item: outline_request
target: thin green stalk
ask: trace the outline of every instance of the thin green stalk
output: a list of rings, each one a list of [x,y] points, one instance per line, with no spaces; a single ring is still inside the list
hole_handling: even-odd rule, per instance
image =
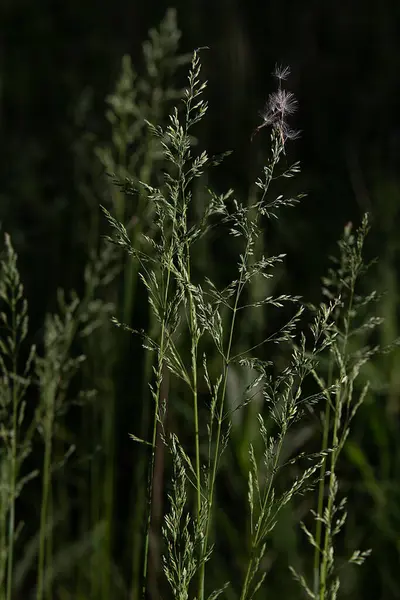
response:
[[[50,582],[45,591],[45,596],[47,600],[53,600],[52,582],[53,578],[53,565],[52,561],[53,553],[53,525],[52,527],[53,519],[53,491],[51,483],[51,474],[50,476],[50,481],[48,502],[47,519],[48,523],[51,524],[47,529],[46,548],[45,546],[46,554],[46,566],[47,576]]]
[[[329,544],[331,537],[331,529],[325,525],[324,548],[323,547],[320,581],[320,588],[319,590],[320,600],[325,600],[326,589],[327,585],[327,568]],[[334,499],[333,490],[336,475],[335,474],[335,470],[337,458],[337,452],[335,449],[332,453],[331,462],[331,467],[328,487],[329,491],[328,495],[327,512],[328,518],[330,518],[332,512]],[[339,413],[339,409],[341,401],[341,393],[338,393],[336,398],[335,407],[335,413],[334,426],[332,440],[334,448],[338,445]]]
[[[7,513],[7,491],[1,491],[1,512],[0,519],[1,517],[0,528],[0,548],[7,549],[8,542],[7,535],[7,525],[6,521]],[[2,551],[0,557],[0,596],[1,600],[5,600],[6,596],[6,586],[7,552]]]
[[[102,581],[101,593],[103,600],[108,600],[110,596],[111,576],[112,546],[114,515],[115,492],[114,488],[115,484],[115,402],[111,402],[107,408],[106,415],[104,419],[104,432],[106,463],[103,492],[104,496],[104,512],[105,528],[103,561],[101,565]]]
[[[137,263],[129,261],[125,269],[124,284],[123,311],[123,322],[130,323],[131,321],[135,295],[138,279],[139,268]],[[134,543],[132,554],[132,582],[130,595],[132,600],[138,600],[140,587],[138,581],[137,574],[139,569],[141,549],[139,545]],[[153,157],[151,152],[147,152],[145,161],[141,169],[139,179],[142,182],[149,183],[153,165]],[[147,354],[143,380],[143,387],[148,386],[149,379],[153,362],[152,355]],[[139,220],[133,228],[133,232],[131,236],[131,243],[135,247],[135,239],[139,239],[142,232]],[[141,514],[136,501],[133,520],[133,532],[137,532]],[[146,200],[146,196],[143,191],[139,193],[139,198],[137,214],[141,216]],[[142,430],[147,432],[148,413],[144,407],[142,421]],[[133,490],[137,490],[137,479],[143,471],[144,461],[142,460],[135,477]],[[147,135],[144,146],[149,147],[150,143],[150,139]],[[144,403],[145,408],[148,405]]]
[[[90,519],[92,528],[96,528],[101,520],[101,505],[99,495],[99,491],[101,488],[101,479],[98,456],[95,456],[90,463],[90,509],[91,517]],[[101,554],[101,546],[96,544],[94,555],[94,563],[91,567],[90,586],[90,600],[97,600],[100,596],[100,579],[97,575],[100,564],[99,558]],[[93,403],[93,412],[91,412],[91,422],[90,427],[91,431],[90,440],[95,439],[95,432],[98,432],[98,418],[99,408],[97,403]]]
[[[54,413],[54,394],[52,390],[46,390],[44,399],[46,410],[44,417],[45,421],[44,425],[45,433],[45,443],[43,464],[42,485],[42,492],[40,518],[39,548],[38,561],[37,589],[36,600],[43,600],[44,596],[45,555],[46,547],[46,540],[48,525],[48,512],[51,481],[51,464],[52,442],[52,436]]]
[[[229,363],[233,340],[233,334],[235,326],[239,300],[243,287],[241,274],[239,281],[236,294],[230,331],[227,351],[224,363],[223,385],[218,414],[218,418],[216,440],[211,478],[209,481],[207,504],[208,502],[207,512],[206,527],[201,549],[203,557],[206,551],[209,535],[215,483],[217,471],[220,447],[224,409],[228,375]],[[202,561],[199,574],[199,600],[204,600],[205,563],[206,562]],[[246,258],[247,256],[247,248],[246,250]]]
[[[198,336],[197,332],[198,326],[195,305],[192,293],[189,288],[188,294],[189,298],[189,326],[191,342],[191,366],[193,379],[192,384],[194,419],[195,445],[195,458],[196,478],[197,482],[196,487],[196,499],[197,521],[200,522],[201,508],[201,469],[200,452],[199,429],[198,398],[198,384],[197,373],[198,351]],[[190,282],[191,276],[191,268],[190,261],[189,244],[186,244],[187,263],[186,267],[187,271],[188,283]]]
[[[200,457],[199,427],[198,402],[197,377],[197,345],[193,344],[192,349],[192,361],[193,383],[193,397],[194,417],[195,439],[195,451],[196,473],[197,484],[196,488],[197,496],[197,520],[200,521],[201,505],[201,480]]]
[[[342,400],[343,387],[341,383],[338,393],[335,398],[335,412],[334,425],[332,437],[332,441],[333,449],[331,457],[331,466],[329,478],[328,490],[327,514],[329,520],[331,517],[334,500],[335,499],[333,491],[335,482],[336,474],[335,472],[336,464],[340,451],[338,435],[340,424],[340,411]],[[325,526],[324,545],[322,555],[322,561],[320,569],[320,583],[319,592],[320,600],[325,600],[326,589],[327,585],[327,570],[329,545],[331,538],[331,532],[330,527]],[[347,317],[345,320],[345,328],[342,353],[343,357],[343,364],[345,365],[347,347],[350,329],[352,311],[355,286],[355,277],[353,276],[350,287],[350,294]],[[341,380],[344,374],[340,373]]]
[[[220,449],[223,415],[227,385],[228,374],[233,338],[233,334],[235,326],[239,300],[243,289],[243,282],[242,273],[240,273],[238,285],[236,294],[230,331],[227,352],[224,363],[223,384],[219,409],[216,441],[211,478],[209,482],[208,505],[208,513],[206,523],[206,529],[202,545],[202,551],[203,557],[206,552],[210,528],[215,483],[218,464],[218,458]],[[276,146],[269,173],[266,177],[263,192],[260,202],[261,204],[266,196],[272,179],[272,175],[280,157],[283,147]],[[199,600],[204,600],[205,562],[203,561],[200,567],[199,578]],[[246,249],[243,262],[247,265],[248,255],[248,245]]]
[[[156,378],[156,382],[155,403],[152,430],[151,455],[148,474],[147,493],[147,513],[142,576],[142,597],[145,598],[147,581],[149,554],[149,542],[152,514],[151,508],[153,495],[153,486],[155,462],[158,429],[162,376],[163,378],[164,357],[167,341],[166,336],[167,334],[165,316],[168,302],[168,298],[171,279],[171,269],[168,267],[164,293],[163,306],[163,318],[161,328],[161,334],[160,345],[158,355],[158,362]],[[174,214],[172,218],[172,223],[171,242],[169,250],[169,261],[171,262],[173,258],[172,256],[176,232],[177,199],[175,199]],[[182,163],[183,165],[183,157],[180,157],[180,163],[178,169],[178,182],[183,181]]]
[[[240,600],[244,600],[246,596],[250,580],[254,557],[254,553],[259,543],[257,537],[260,533],[261,525],[257,532],[256,540],[252,544],[251,555],[248,564],[240,598]],[[280,154],[279,149],[274,156],[269,177],[266,180],[264,189],[261,198],[261,203],[265,198],[271,182],[273,173],[276,166],[279,161]],[[271,491],[272,483],[272,476],[266,493],[261,511],[262,513],[268,500]],[[283,436],[279,442],[277,454],[274,467],[274,473],[280,454],[283,441]]]
[[[129,262],[125,270],[124,283],[123,314],[123,322],[130,323],[131,321],[139,269],[137,263]],[[132,554],[132,582],[130,596],[132,600],[137,600],[139,596],[140,584],[138,586],[138,581],[137,574],[139,569],[141,549],[139,544],[134,543]],[[148,386],[149,379],[153,362],[153,356],[147,353],[142,385],[143,389]],[[140,529],[139,525],[141,518],[141,510],[138,510],[138,503],[136,498],[133,520],[133,525],[132,530],[134,535]],[[141,479],[141,475],[144,471],[144,459],[142,459],[135,475],[133,489],[135,494],[137,489],[137,481]],[[144,403],[142,422],[142,430],[147,432],[147,425],[148,417],[146,407],[148,403]],[[142,174],[139,180],[147,182],[149,178],[145,173],[150,174],[152,161],[151,160],[147,168],[142,170]],[[134,246],[134,238],[138,239],[141,233],[141,228],[139,222],[134,229],[134,233],[131,237],[131,241]],[[140,194],[139,203],[138,214],[142,214],[142,206],[145,199],[144,194]],[[148,546],[145,545],[145,554],[148,550]],[[153,434],[154,432],[154,422],[153,424]]]
[[[287,431],[286,427],[284,428],[279,436],[279,440],[276,452],[272,470],[271,475],[265,495],[261,509],[261,514],[265,516],[265,513],[270,496],[272,488],[274,478],[274,474],[276,473],[282,450],[284,438],[285,438]],[[262,528],[264,517],[262,517],[259,527],[256,534],[255,542],[256,546],[262,541]]]
[[[321,520],[317,519],[316,524],[316,530],[315,537],[316,545],[314,549],[314,593],[318,594],[320,578],[321,545],[322,539],[322,524]],[[327,466],[327,457],[325,457],[321,465],[320,472],[320,478],[318,488],[318,493],[317,514],[322,516],[323,512],[325,489],[325,481]],[[327,391],[327,397],[322,444],[321,448],[322,452],[327,450],[329,441],[330,422],[331,400],[329,393]],[[333,360],[331,360],[329,370],[328,387],[330,388],[332,382]]]
[[[135,474],[133,489],[135,497],[132,525],[132,534],[133,542],[131,570],[132,568],[132,577],[130,595],[130,600],[138,600],[141,591],[140,584],[140,565],[142,553],[141,534],[142,528],[141,524],[143,516],[144,505],[146,498],[146,486],[142,489],[142,483],[146,478],[146,460],[142,455],[138,461],[138,465]],[[154,361],[153,357],[153,353],[148,352],[145,356],[145,365],[143,370],[142,393],[142,398],[146,398],[148,391],[148,384],[150,379]],[[143,440],[147,437],[150,424],[150,418],[149,403],[144,400],[141,427],[141,433]]]
[[[245,600],[246,597],[248,592],[248,588],[249,588],[253,562],[254,557],[254,553],[256,549],[256,545],[252,543],[251,553],[247,568],[245,577],[240,598],[240,600]]]
[[[15,499],[18,467],[17,462],[18,421],[18,397],[17,382],[14,380],[12,384],[12,404],[13,408],[12,425],[11,456],[10,509],[8,535],[8,552],[7,575],[7,600],[12,600],[13,574],[14,545],[15,525]],[[16,336],[15,308],[13,304],[12,317],[13,322],[12,329],[13,346],[15,350],[17,343]],[[13,372],[15,376],[17,372],[17,363],[14,351],[13,362]]]
[[[159,351],[158,362],[156,390],[151,448],[151,456],[149,468],[147,499],[147,517],[144,552],[143,573],[142,575],[143,579],[142,595],[145,599],[146,591],[148,565],[149,543],[152,513],[151,507],[153,492],[153,485],[155,458],[157,437],[160,401],[161,381],[164,362],[164,357],[166,329],[165,321],[163,321],[161,333],[160,347]],[[168,270],[166,290],[164,301],[166,305],[170,279],[170,270]]]
[[[9,519],[8,538],[8,552],[7,575],[7,600],[12,600],[13,569],[13,566],[15,522],[15,498],[16,488],[17,466],[16,448],[17,444],[16,439],[16,414],[14,411],[13,418],[13,431],[11,463],[11,483],[10,492],[11,502]],[[14,399],[13,400],[13,406],[15,406]]]
[[[197,520],[200,521],[201,505],[201,474],[200,453],[199,430],[198,397],[197,363],[198,359],[198,354],[197,317],[192,293],[189,291],[189,315],[190,313],[189,325],[191,337],[191,364],[193,381],[192,382],[193,403],[194,417],[195,443],[195,455],[196,475],[197,483],[196,487],[197,507]],[[190,271],[189,248],[187,244],[187,266],[188,280],[190,283]]]
[[[167,341],[166,338],[167,333],[166,328],[165,314],[167,305],[171,278],[171,270],[168,266],[163,303],[163,315],[160,344],[158,355],[158,363],[156,379],[156,385],[155,402],[151,448],[151,456],[148,475],[147,498],[147,514],[142,577],[143,581],[142,596],[145,599],[148,568],[149,540],[152,514],[151,507],[153,492],[153,484],[156,448],[161,390],[164,362],[164,355]],[[175,215],[173,219],[173,226],[171,235],[170,256],[170,262],[172,259],[172,252],[175,234],[176,216],[176,204],[175,206]]]
[[[198,398],[197,364],[198,358],[198,335],[197,331],[198,327],[194,300],[189,286],[188,290],[189,298],[190,329],[191,339],[191,364],[193,380],[192,385],[194,418],[195,440],[195,455],[196,475],[197,483],[196,487],[197,507],[197,521],[200,522],[201,508],[201,475],[200,452],[199,429]],[[190,254],[188,242],[186,245],[187,271],[188,283],[190,283],[191,275]],[[182,196],[183,202],[185,195],[185,181],[182,177]],[[192,102],[188,101],[186,122],[188,122],[189,114]],[[188,127],[186,124],[186,135],[188,135]],[[185,235],[187,231],[186,222],[185,223]]]
[[[195,451],[196,489],[196,509],[197,523],[200,523],[201,513],[201,470],[200,451],[199,428],[198,393],[197,367],[198,357],[198,325],[195,304],[192,293],[188,284],[189,314],[189,329],[191,341],[191,358],[192,382],[193,407],[194,415]],[[182,202],[182,215],[183,237],[187,232],[187,223],[186,219],[187,215],[186,191],[187,183],[185,179],[184,167],[185,159],[184,152],[179,159],[178,169],[179,173],[178,180],[180,183],[180,194]],[[190,115],[192,108],[192,98],[189,96],[186,103],[185,136],[189,137]],[[186,241],[186,265],[187,281],[190,285],[191,275],[190,252],[190,245]],[[202,599],[204,594],[204,589],[199,598]],[[204,546],[200,550],[202,555]],[[200,590],[202,588],[200,582]]]
[[[276,453],[270,479],[266,490],[261,508],[261,519],[258,526],[255,538],[252,542],[251,554],[247,569],[246,574],[241,593],[240,600],[245,600],[247,596],[252,574],[254,567],[254,563],[255,553],[259,545],[262,541],[263,531],[263,522],[266,509],[270,496],[273,484],[274,474],[277,469],[281,454],[283,445],[283,441],[287,430],[283,430],[280,434]]]
[[[125,273],[124,308],[123,312],[124,316],[124,322],[130,323],[133,309],[139,269],[138,263],[128,263]],[[134,542],[132,552],[132,581],[130,595],[131,600],[138,600],[140,589],[138,582],[137,574],[139,570],[141,551],[141,545]],[[153,156],[151,152],[147,150],[145,161],[140,171],[139,182],[150,183],[151,176],[153,165]],[[145,387],[147,388],[151,374],[153,363],[153,354],[147,353],[145,359],[145,365],[142,383],[143,390],[142,397],[145,397]],[[141,519],[141,510],[138,510],[138,502],[136,498],[132,529],[134,538],[139,528],[139,524]],[[144,459],[140,459],[140,461],[134,477],[134,493],[137,494],[137,482],[142,480],[142,476],[145,469]],[[147,435],[147,430],[149,418],[146,401],[144,401],[141,427],[143,436]],[[140,190],[137,214],[142,215],[147,196],[144,192]],[[139,220],[133,229],[131,240],[133,247],[135,239],[139,239],[142,232],[140,221]],[[148,149],[151,144],[150,136],[146,135],[144,144]],[[157,107],[152,106],[154,113]]]

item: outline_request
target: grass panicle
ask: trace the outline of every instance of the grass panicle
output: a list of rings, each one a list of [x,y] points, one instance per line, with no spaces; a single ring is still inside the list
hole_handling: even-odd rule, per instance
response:
[[[317,510],[312,512],[315,518],[315,534],[302,524],[303,529],[314,549],[314,568],[313,585],[309,586],[304,577],[293,570],[294,575],[310,598],[321,600],[337,598],[340,587],[339,568],[336,557],[336,538],[346,524],[347,512],[346,497],[339,498],[338,462],[349,435],[353,419],[368,395],[370,382],[363,383],[360,389],[357,384],[362,368],[377,354],[390,351],[395,347],[396,342],[385,349],[375,344],[359,344],[360,337],[364,341],[365,331],[372,341],[374,332],[383,322],[382,318],[375,316],[373,308],[379,299],[378,293],[363,294],[363,280],[371,264],[365,263],[364,246],[369,229],[368,215],[364,215],[360,228],[354,232],[351,222],[347,225],[339,244],[339,256],[333,258],[333,266],[323,281],[323,293],[329,304],[336,303],[332,315],[332,323],[325,333],[328,349],[326,373],[313,371],[314,378],[324,398],[325,408],[322,414],[322,452],[331,451],[322,462],[318,492]],[[372,551],[368,550],[355,550],[347,561],[351,564],[361,565]]]

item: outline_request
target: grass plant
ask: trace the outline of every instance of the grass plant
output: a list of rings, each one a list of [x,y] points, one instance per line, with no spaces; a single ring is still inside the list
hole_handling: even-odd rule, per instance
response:
[[[290,161],[290,143],[299,136],[289,123],[298,106],[295,97],[286,87],[290,69],[276,66],[273,74],[277,88],[270,95],[253,136],[266,141],[266,163],[248,198],[240,199],[233,189],[217,193],[203,183],[215,167],[229,158],[229,151],[214,156],[198,149],[196,135],[209,111],[199,49],[192,54],[185,90],[173,89],[169,83],[188,56],[177,54],[179,38],[175,14],[172,10],[144,46],[144,76],[135,73],[129,57],[124,57],[116,89],[107,99],[111,139],[103,143],[91,135],[76,146],[80,157],[93,148],[108,178],[102,181],[102,210],[110,229],[104,241],[101,222],[89,206],[91,232],[80,294],[59,292],[57,310],[46,316],[38,349],[28,341],[28,308],[10,236],[6,235],[0,275],[0,475],[0,600],[13,600],[33,580],[28,597],[37,600],[159,598],[214,600],[221,596],[250,600],[270,589],[268,564],[278,520],[296,512],[300,499],[317,500],[310,524],[300,524],[312,546],[304,573],[292,567],[298,593],[316,600],[336,599],[340,589],[339,535],[346,522],[346,502],[340,488],[340,466],[356,413],[371,394],[362,372],[378,356],[386,356],[397,344],[380,345],[374,341],[384,320],[374,314],[379,294],[364,293],[363,282],[369,266],[364,256],[364,243],[370,226],[366,215],[355,232],[349,223],[339,244],[339,254],[323,283],[323,298],[315,307],[305,299],[281,291],[275,280],[286,262],[284,253],[267,252],[269,236],[283,211],[296,206],[305,195],[287,193],[287,181],[300,173],[300,163]],[[230,572],[218,574],[221,522],[229,523],[222,487],[227,476],[239,479],[239,498],[229,498],[242,508],[242,523],[232,524]],[[123,445],[118,438],[121,417],[135,444],[127,491],[118,482]],[[227,250],[232,263],[212,280],[212,267],[197,257],[201,244],[212,257],[212,241],[218,238]],[[25,537],[19,502],[32,488],[38,504],[36,533],[30,525]],[[146,353],[135,368],[127,334],[138,336]],[[371,550],[353,550],[348,563],[361,565]],[[80,189],[92,208],[97,199],[83,183]],[[307,443],[293,441],[307,430]],[[247,323],[259,323],[256,331],[247,332]],[[138,313],[145,325],[137,326]]]
[[[298,135],[287,122],[297,106],[294,96],[282,87],[290,70],[277,67],[274,73],[279,89],[271,94],[255,134],[265,127],[271,129],[271,154],[262,176],[257,182],[259,194],[251,204],[239,203],[232,190],[219,196],[208,190],[209,202],[199,223],[191,223],[194,180],[201,177],[205,169],[218,163],[225,157],[209,157],[206,152],[192,155],[191,129],[205,117],[208,107],[203,95],[207,84],[201,81],[199,50],[193,57],[181,113],[177,108],[171,115],[169,127],[164,128],[148,123],[151,132],[161,142],[166,159],[170,164],[163,187],[154,187],[140,181],[154,209],[158,231],[154,238],[145,237],[148,248],[140,252],[131,245],[125,226],[104,209],[106,216],[114,231],[110,240],[125,249],[141,266],[140,275],[147,291],[150,306],[159,324],[158,336],[153,337],[142,331],[132,331],[142,337],[145,348],[156,353],[157,362],[151,387],[154,420],[151,441],[144,441],[151,449],[148,491],[148,511],[143,578],[146,589],[154,472],[159,427],[164,427],[167,405],[162,393],[166,366],[174,377],[188,387],[192,398],[194,454],[193,461],[176,435],[161,437],[171,450],[175,467],[170,512],[163,531],[168,550],[164,558],[164,571],[175,598],[188,598],[194,578],[198,580],[198,598],[204,600],[207,563],[212,553],[211,537],[217,476],[223,453],[229,443],[232,411],[227,408],[226,396],[230,368],[235,364],[256,373],[235,411],[245,407],[251,400],[252,389],[260,388],[274,426],[267,429],[262,413],[258,415],[259,429],[263,444],[262,458],[256,455],[251,444],[248,495],[250,512],[248,560],[240,595],[243,600],[252,598],[262,585],[265,575],[261,568],[268,538],[283,507],[318,482],[319,493],[316,537],[305,529],[316,548],[314,593],[307,586],[304,578],[297,576],[307,593],[316,598],[335,597],[339,580],[330,581],[333,571],[333,539],[343,524],[343,502],[336,508],[337,481],[336,462],[349,432],[350,421],[369,390],[365,385],[357,401],[353,401],[353,384],[362,366],[378,349],[367,348],[347,356],[348,337],[357,333],[351,329],[355,306],[368,306],[375,298],[374,294],[366,298],[355,295],[355,285],[364,268],[362,248],[367,229],[366,217],[355,239],[348,229],[340,245],[341,255],[337,271],[331,271],[329,299],[316,310],[307,336],[299,326],[304,310],[299,297],[284,295],[264,297],[249,305],[246,301],[246,286],[256,278],[271,278],[273,269],[285,256],[254,256],[257,241],[267,224],[283,208],[297,204],[301,197],[270,196],[271,182],[293,176],[299,171],[298,163],[287,166],[286,143]],[[197,241],[218,225],[227,225],[231,236],[241,239],[242,248],[237,265],[237,277],[221,291],[206,275],[200,284],[192,279],[192,253]],[[320,452],[309,454],[302,452],[290,460],[289,464],[309,462],[283,492],[275,483],[285,465],[282,455],[289,429],[323,399],[327,400],[322,448]],[[242,309],[281,309],[288,304],[294,305],[294,313],[279,329],[247,350],[235,353],[237,320]],[[292,349],[280,373],[271,361],[260,358],[255,351],[273,344]],[[202,377],[206,380],[209,398],[209,420],[205,431],[200,431],[199,408],[199,382]],[[318,373],[319,360],[329,349],[339,373],[325,381]],[[210,338],[220,362],[219,372],[213,379],[209,373],[209,354],[201,350],[205,338]],[[183,327],[187,327],[191,344],[189,360],[179,347],[179,338]],[[186,486],[190,482],[196,500],[194,512],[185,513],[187,503]],[[320,388],[316,393],[308,395],[303,392],[306,378],[314,377]],[[381,324],[381,319],[370,317],[360,328],[371,330]],[[361,564],[368,552],[355,551],[350,561]],[[206,457],[200,453],[201,439],[206,434],[208,439]],[[328,475],[328,501],[324,510],[325,479]],[[222,588],[210,593],[214,598],[222,592]],[[341,423],[345,404],[347,420]],[[330,441],[331,411],[333,432]],[[349,298],[342,300],[343,289]],[[116,325],[130,329],[116,320]]]

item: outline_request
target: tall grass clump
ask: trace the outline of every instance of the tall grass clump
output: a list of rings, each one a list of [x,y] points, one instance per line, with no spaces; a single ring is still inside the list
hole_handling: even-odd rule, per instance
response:
[[[65,420],[67,411],[74,405],[86,403],[93,398],[93,390],[77,389],[76,385],[86,357],[75,349],[78,339],[83,340],[109,317],[109,306],[93,297],[103,282],[99,279],[95,285],[93,273],[91,279],[92,285],[82,300],[73,291],[69,299],[59,290],[57,311],[46,315],[42,330],[42,339],[37,348],[28,344],[28,307],[17,264],[17,255],[6,233],[0,273],[1,323],[0,349],[1,391],[0,429],[1,433],[1,501],[0,506],[1,528],[1,576],[0,597],[9,600],[25,590],[26,578],[35,573],[35,584],[31,597],[40,600],[53,598],[54,584],[58,577],[75,559],[77,548],[70,549],[70,540],[63,540],[69,545],[66,549],[59,544],[54,532],[60,528],[60,512],[65,508],[60,497],[60,491],[68,497],[68,481],[61,473],[68,470],[67,463],[75,452],[76,444],[66,434]],[[23,512],[23,504],[31,497],[36,498],[37,522],[24,524],[20,516]],[[30,482],[34,478],[41,481],[39,494]],[[107,277],[112,275],[112,262],[106,259]],[[90,263],[86,271],[96,271],[96,265]],[[61,519],[70,517],[68,510]]]
[[[86,358],[83,354],[74,355],[73,346],[78,336],[84,335],[95,328],[95,322],[101,313],[96,314],[92,320],[89,309],[75,293],[68,302],[61,290],[58,295],[58,313],[46,315],[43,336],[43,355],[37,357],[35,367],[36,378],[39,391],[39,401],[35,416],[37,427],[43,442],[43,461],[41,470],[42,484],[40,511],[37,592],[36,599],[52,598],[53,570],[59,548],[54,548],[53,535],[55,520],[53,484],[53,474],[55,470],[64,467],[66,461],[75,450],[75,444],[59,440],[60,434],[65,414],[72,403],[85,398],[84,390],[80,390],[75,398],[69,388],[75,376],[80,370]]]
[[[339,495],[338,463],[350,432],[352,421],[369,393],[369,382],[363,382],[360,376],[363,367],[376,355],[389,353],[398,345],[396,341],[384,347],[376,343],[376,332],[385,319],[374,314],[374,305],[381,299],[376,290],[368,294],[364,291],[365,276],[372,264],[367,262],[364,255],[364,245],[369,229],[368,215],[365,215],[359,228],[354,233],[352,223],[347,224],[339,244],[339,256],[332,259],[333,264],[323,282],[323,293],[327,301],[334,304],[331,327],[324,331],[329,354],[324,358],[325,374],[321,365],[319,372],[313,371],[313,376],[324,397],[324,408],[321,414],[322,428],[322,452],[331,449],[330,454],[322,463],[317,499],[317,508],[312,513],[315,519],[315,529],[313,533],[305,524],[301,524],[314,550],[313,585],[308,587],[305,579],[292,570],[310,599],[323,600],[336,598],[340,588],[340,570],[344,565],[337,560],[337,538],[346,523],[347,513],[347,498]],[[362,565],[371,552],[369,548],[364,550],[354,549],[348,560],[349,564]]]
[[[335,462],[337,454],[336,436],[332,448],[326,443],[319,452],[311,454],[303,452],[285,462],[283,451],[289,430],[296,426],[310,408],[326,397],[337,397],[333,380],[314,393],[306,394],[305,380],[315,376],[320,358],[330,347],[335,357],[337,331],[335,320],[339,299],[335,296],[316,311],[307,331],[303,331],[304,307],[299,297],[282,294],[248,300],[248,286],[258,278],[272,279],[274,268],[284,260],[284,254],[272,256],[256,255],[257,242],[281,209],[297,205],[302,195],[291,197],[275,191],[276,183],[299,173],[299,163],[287,164],[286,143],[298,135],[287,122],[296,109],[296,99],[282,86],[290,70],[276,67],[277,91],[271,94],[257,131],[269,127],[271,134],[270,156],[261,176],[256,182],[259,192],[252,202],[243,203],[236,199],[232,189],[220,196],[208,189],[208,203],[200,222],[193,222],[193,184],[204,172],[224,159],[225,155],[211,157],[204,151],[194,156],[192,146],[192,130],[206,115],[208,106],[203,96],[207,84],[200,79],[201,68],[199,51],[194,51],[182,108],[175,108],[165,129],[148,122],[149,131],[160,141],[168,167],[163,185],[158,187],[139,181],[138,194],[144,191],[154,211],[156,231],[152,237],[144,236],[142,250],[132,246],[126,227],[105,208],[105,214],[113,230],[109,240],[125,249],[140,267],[140,276],[159,327],[156,336],[142,330],[130,330],[142,337],[144,347],[157,355],[150,387],[153,400],[153,428],[150,440],[143,440],[133,433],[132,438],[149,446],[148,508],[143,565],[143,594],[148,584],[148,560],[150,537],[159,535],[152,530],[151,517],[156,458],[163,442],[171,451],[173,471],[170,511],[166,516],[163,531],[165,549],[163,567],[174,597],[182,600],[188,597],[193,585],[197,585],[197,598],[203,600],[206,594],[207,565],[212,553],[213,518],[215,511],[217,477],[223,454],[230,440],[232,414],[250,403],[256,394],[262,394],[268,417],[268,426],[263,413],[258,415],[262,452],[257,454],[252,443],[249,447],[248,524],[248,557],[240,592],[241,600],[252,599],[264,580],[263,560],[267,550],[267,541],[284,506],[327,477],[325,466],[328,454]],[[206,275],[201,278],[192,271],[194,245],[212,229],[231,236],[240,244],[236,278],[221,290]],[[243,312],[251,310],[289,310],[291,305],[294,309],[277,330],[244,351],[236,352],[238,328]],[[183,446],[177,434],[167,431],[166,415],[174,410],[173,401],[183,384],[191,396],[193,453]],[[232,408],[227,405],[227,386],[233,365],[254,375],[238,405]],[[281,369],[264,355],[277,344],[286,358]],[[205,425],[199,420],[205,406],[199,407],[200,384],[206,383],[208,414]],[[186,330],[190,335],[190,353],[180,346],[180,338]],[[214,599],[224,590],[224,586],[210,594]],[[115,324],[129,330],[129,326],[115,319]],[[173,376],[166,389],[167,371]],[[286,466],[290,479],[281,478]],[[336,481],[330,471],[330,487]]]

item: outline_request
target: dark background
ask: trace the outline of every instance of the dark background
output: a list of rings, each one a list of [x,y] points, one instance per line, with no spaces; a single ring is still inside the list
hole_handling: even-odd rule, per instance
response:
[[[374,233],[385,236],[396,230],[396,183],[400,135],[396,111],[399,91],[399,7],[397,2],[336,4],[273,2],[221,3],[182,3],[177,5],[179,25],[183,33],[181,49],[186,52],[197,46],[210,46],[210,52],[204,54],[210,106],[208,129],[203,138],[210,150],[230,148],[235,152],[227,167],[232,186],[246,189],[259,171],[249,136],[259,121],[258,114],[271,90],[271,72],[276,62],[291,65],[290,87],[300,103],[296,124],[303,132],[293,151],[302,161],[303,173],[300,185],[309,195],[309,199],[293,218],[290,238],[305,249],[298,281],[304,282],[310,270],[307,240],[312,238],[313,256],[326,256],[325,246],[335,240],[344,222],[369,209],[378,223]],[[94,90],[90,125],[97,133],[105,125],[103,103],[115,80],[123,53],[130,53],[138,70],[141,64],[141,46],[149,28],[158,24],[167,7],[162,3],[88,3],[78,4],[4,2],[2,8],[1,68],[2,72],[2,177],[2,220],[7,230],[10,223],[20,224],[17,242],[28,246],[45,260],[51,255],[55,263],[61,251],[69,247],[71,233],[60,227],[59,213],[63,211],[69,222],[73,193],[72,154],[75,135],[73,113],[82,91],[87,88]],[[51,277],[63,277],[64,268],[57,264]]]

